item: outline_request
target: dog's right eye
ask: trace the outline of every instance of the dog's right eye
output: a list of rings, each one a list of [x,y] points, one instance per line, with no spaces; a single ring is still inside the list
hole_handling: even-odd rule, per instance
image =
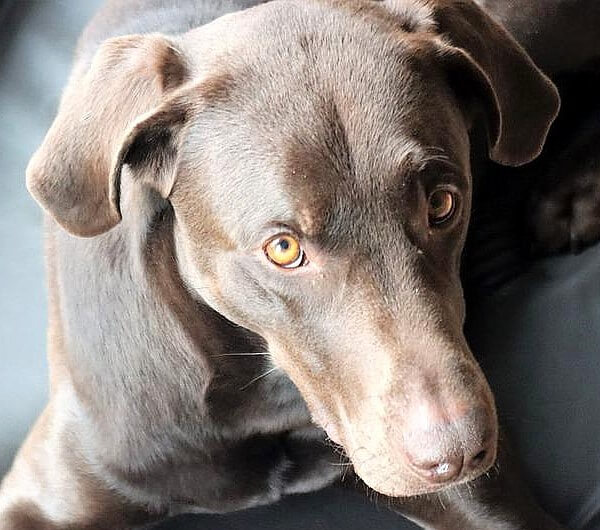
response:
[[[294,269],[303,266],[306,262],[306,257],[304,251],[301,246],[299,241],[293,236],[289,234],[280,234],[267,241],[263,248],[266,256],[271,262],[280,267],[286,269]]]
[[[440,188],[433,191],[430,195],[428,201],[428,218],[430,226],[439,226],[449,221],[453,216],[456,211],[458,199],[455,193],[445,188]]]

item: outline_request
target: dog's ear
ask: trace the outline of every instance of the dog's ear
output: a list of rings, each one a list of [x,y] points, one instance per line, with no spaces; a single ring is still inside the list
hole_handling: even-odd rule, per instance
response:
[[[452,82],[457,84],[462,96],[467,85],[474,82],[479,91],[487,117],[490,155],[494,161],[507,165],[518,166],[533,160],[541,151],[551,124],[558,113],[560,100],[556,87],[537,67],[524,50],[501,25],[497,23],[472,0],[410,0],[385,0],[385,4],[393,14],[405,20],[404,25],[416,31],[422,30],[427,34],[434,35],[438,54],[450,69]]]
[[[188,103],[187,90],[174,93],[172,98],[167,99],[161,106],[141,116],[130,128],[124,136],[114,159],[109,178],[109,202],[119,209],[121,176],[124,164],[128,166],[133,180],[154,189],[162,198],[167,199],[170,195],[174,184],[177,167],[177,160],[182,138],[182,132],[186,123],[190,110]]]
[[[560,100],[557,89],[545,74],[540,71],[525,51],[501,25],[497,23],[472,0],[436,0],[431,4],[438,31],[450,47],[459,48],[463,53],[448,48],[448,53],[455,65],[462,66],[463,72],[470,71],[469,75],[480,78],[482,72],[494,94],[486,96],[489,126],[490,156],[494,161],[507,165],[516,166],[529,162],[538,156],[542,149],[551,124],[557,116],[560,106]],[[495,100],[496,109],[490,106]]]
[[[172,155],[172,143],[183,116],[181,109],[172,109],[168,112],[161,106],[178,87],[183,84],[187,76],[185,61],[172,42],[160,35],[133,35],[107,40],[99,49],[85,72],[75,72],[63,96],[57,117],[40,147],[31,160],[27,169],[27,185],[30,192],[46,211],[50,213],[63,228],[75,235],[89,237],[104,233],[122,220],[119,205],[119,181],[121,164],[130,160],[132,164],[149,164],[155,168]],[[168,177],[156,171],[157,187],[164,192]],[[153,157],[149,155],[151,147],[160,147],[160,154]]]

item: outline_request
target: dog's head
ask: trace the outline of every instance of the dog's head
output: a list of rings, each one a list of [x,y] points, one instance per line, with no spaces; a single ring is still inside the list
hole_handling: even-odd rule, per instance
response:
[[[121,37],[104,43],[85,72],[76,72],[52,129],[28,168],[28,186],[35,197],[68,232],[83,236],[99,235],[117,224],[136,204],[121,200],[121,182],[169,202],[174,212],[178,264],[189,287],[218,312],[265,338],[275,363],[297,384],[315,418],[348,453],[364,482],[383,493],[401,497],[430,491],[480,475],[496,459],[497,425],[493,396],[462,335],[464,308],[458,266],[468,224],[471,198],[470,137],[473,130],[486,131],[491,159],[510,165],[524,164],[537,156],[559,105],[556,90],[508,34],[469,0],[274,1],[222,19],[176,39],[155,35]]]

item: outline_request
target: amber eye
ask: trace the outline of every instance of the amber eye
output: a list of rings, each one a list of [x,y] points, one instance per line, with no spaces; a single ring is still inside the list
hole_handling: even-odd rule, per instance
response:
[[[305,264],[305,255],[303,250],[300,245],[299,241],[293,236],[286,234],[282,234],[271,239],[264,245],[264,251],[268,259],[276,265],[283,268],[288,269],[298,268]]]
[[[448,221],[452,217],[456,210],[457,202],[457,197],[453,192],[445,189],[439,189],[432,192],[428,200],[428,218],[430,226],[438,226]]]

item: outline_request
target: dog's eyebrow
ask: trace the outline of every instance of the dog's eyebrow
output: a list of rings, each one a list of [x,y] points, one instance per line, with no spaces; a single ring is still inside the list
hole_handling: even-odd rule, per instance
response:
[[[436,146],[417,146],[406,150],[402,155],[397,165],[401,171],[414,172],[422,172],[431,167],[445,167],[449,171],[453,173],[462,173],[462,169],[446,152],[443,148]]]

